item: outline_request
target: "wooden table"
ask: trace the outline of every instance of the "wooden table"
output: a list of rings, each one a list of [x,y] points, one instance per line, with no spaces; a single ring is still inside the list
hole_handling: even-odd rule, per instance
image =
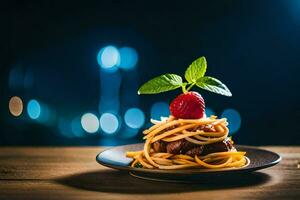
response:
[[[10,200],[17,199],[61,199],[80,200],[90,199],[94,200],[99,199],[119,199],[124,200],[128,199],[133,200],[147,199],[156,200],[165,199],[172,200],[195,199],[199,200],[206,199],[275,199],[300,199],[300,147],[265,147],[265,148],[279,153],[283,158],[280,164],[271,168],[259,171],[253,174],[242,176],[234,181],[230,180],[205,182],[198,184],[182,184],[154,182],[139,179],[132,177],[128,174],[106,168],[96,163],[95,156],[103,148],[93,147],[43,147],[39,148],[23,147],[0,147],[0,199]]]

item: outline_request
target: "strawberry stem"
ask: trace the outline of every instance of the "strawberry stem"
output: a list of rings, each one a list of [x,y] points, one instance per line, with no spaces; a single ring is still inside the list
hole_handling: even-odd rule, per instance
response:
[[[183,83],[182,88],[183,93],[187,93],[188,91],[186,88],[187,83]]]
[[[188,91],[197,83],[193,83],[186,89]]]

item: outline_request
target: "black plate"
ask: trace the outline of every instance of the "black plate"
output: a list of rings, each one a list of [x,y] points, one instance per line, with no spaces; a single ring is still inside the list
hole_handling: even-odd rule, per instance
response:
[[[193,182],[205,179],[210,178],[221,176],[230,176],[234,174],[241,173],[252,172],[261,169],[270,167],[280,162],[281,158],[279,155],[273,152],[262,149],[255,147],[236,145],[236,147],[239,151],[243,151],[247,152],[246,156],[249,158],[250,162],[248,166],[242,168],[232,169],[220,169],[216,170],[194,169],[168,170],[154,169],[150,169],[134,168],[129,166],[132,159],[126,157],[126,151],[135,151],[142,150],[144,145],[142,142],[141,144],[137,144],[121,146],[105,150],[101,152],[97,155],[96,159],[98,163],[107,167],[124,171],[127,171],[133,176],[140,178],[152,180],[174,182]]]

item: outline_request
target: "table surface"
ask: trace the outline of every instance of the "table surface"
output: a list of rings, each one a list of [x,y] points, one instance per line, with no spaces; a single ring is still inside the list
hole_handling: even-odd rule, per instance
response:
[[[124,200],[128,199],[132,200],[149,199],[157,200],[164,199],[172,200],[183,199],[232,199],[300,199],[300,147],[267,147],[261,147],[279,153],[283,158],[279,165],[247,175],[234,180],[214,181],[195,184],[187,184],[155,182],[143,180],[132,177],[126,173],[114,170],[98,165],[95,160],[95,156],[104,148],[95,147],[0,147],[0,199],[7,199],[11,200],[16,199],[70,199],[74,200],[79,199],[83,200],[88,199],[120,199]]]

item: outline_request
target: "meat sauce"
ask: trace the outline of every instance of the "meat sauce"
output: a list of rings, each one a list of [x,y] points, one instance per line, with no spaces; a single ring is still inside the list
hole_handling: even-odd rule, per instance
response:
[[[211,153],[220,152],[225,152],[230,151],[235,149],[232,144],[229,138],[227,138],[222,141],[206,145],[198,145],[190,142],[184,139],[179,140],[172,142],[157,141],[152,144],[152,146],[155,152],[165,152],[173,154],[183,154],[188,155],[193,157],[196,155],[206,155]],[[213,126],[209,125],[203,125],[201,126],[200,126],[195,129],[191,129],[190,131],[202,130],[206,132],[214,132],[216,131]]]
[[[153,148],[155,152],[165,152],[173,154],[183,154],[188,155],[193,157],[196,155],[206,155],[211,153],[220,152],[225,152],[233,150],[234,148],[230,140],[228,138],[223,141],[206,145],[200,145],[194,144],[184,139],[178,140],[179,141],[169,142],[158,141],[154,143],[153,144]]]

